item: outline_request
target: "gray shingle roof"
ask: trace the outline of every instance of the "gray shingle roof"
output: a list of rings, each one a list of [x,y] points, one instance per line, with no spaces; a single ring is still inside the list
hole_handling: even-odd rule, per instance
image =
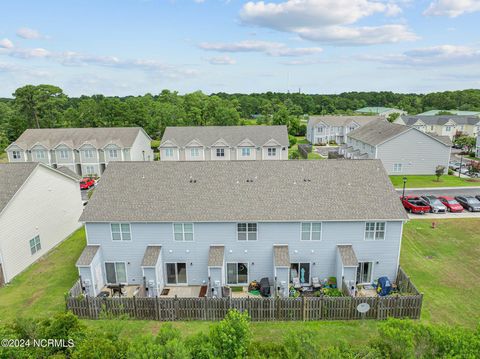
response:
[[[161,145],[170,140],[180,147],[184,147],[193,140],[197,140],[204,146],[209,147],[222,138],[231,148],[237,145],[242,141],[246,139],[250,140],[256,147],[261,146],[273,139],[283,146],[289,146],[287,126],[197,126],[195,127],[167,127],[162,138]]]
[[[122,147],[128,148],[132,146],[139,132],[144,130],[138,127],[117,127],[113,128],[59,128],[29,129],[25,130],[19,138],[14,143],[24,149],[30,149],[39,142],[48,149],[52,149],[63,143],[76,149],[86,142],[90,143],[98,148],[102,148],[110,143],[114,143]]]
[[[56,168],[58,171],[77,180],[81,180],[82,178],[82,177],[73,171],[69,169],[70,168],[64,166],[61,166]]]
[[[339,252],[342,262],[344,266],[358,266],[358,260],[354,251],[352,245],[337,245],[337,248]]]
[[[371,145],[376,146],[389,140],[410,130],[416,131],[420,131],[412,127],[390,122],[385,120],[379,122],[371,123],[356,129],[348,134],[347,136],[353,139],[355,139]],[[432,137],[437,140],[448,146],[452,145],[451,141],[448,137],[429,134],[423,134],[426,136]]]
[[[437,116],[421,115],[417,115],[415,116],[401,116],[401,118],[405,123],[406,125],[410,126],[414,124],[419,120],[423,121],[427,125],[443,125],[451,120],[460,125],[474,125],[480,123],[480,119],[478,116],[466,115],[441,115]]]
[[[223,266],[224,258],[224,246],[222,245],[213,245],[209,247],[208,266],[220,267]]]
[[[224,221],[288,221],[311,220],[367,220],[371,219],[404,220],[407,216],[380,160],[349,161],[345,160],[297,161],[253,161],[151,162],[116,162],[109,164],[92,198],[79,220],[86,222],[107,222],[111,221],[148,222],[190,221],[195,222]]]
[[[275,245],[273,249],[274,249],[274,264],[275,266],[284,267],[290,267],[290,263],[289,250],[288,245]]]
[[[20,188],[38,165],[39,163],[25,162],[23,163],[10,163],[0,164],[0,213],[7,205]]]
[[[152,267],[156,266],[157,263],[161,252],[161,246],[147,246],[146,250],[145,251],[141,266],[144,267]]]
[[[386,119],[381,116],[337,116],[328,115],[324,116],[309,116],[308,126],[310,127],[315,125],[319,123],[319,122],[323,122],[330,126],[345,126],[353,121],[357,123],[362,126],[367,124],[373,121],[383,121]]]
[[[99,245],[87,245],[82,252],[76,263],[76,266],[89,266],[97,253],[100,247]]]

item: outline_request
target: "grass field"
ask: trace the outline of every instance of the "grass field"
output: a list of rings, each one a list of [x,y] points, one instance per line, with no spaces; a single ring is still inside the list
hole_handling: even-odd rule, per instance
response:
[[[418,288],[424,295],[424,304],[422,312],[422,321],[452,325],[458,325],[474,328],[478,323],[478,310],[480,306],[480,285],[478,267],[478,258],[480,258],[480,219],[446,219],[437,221],[437,228],[431,229],[431,220],[412,220],[405,225],[402,247],[401,264]],[[8,286],[0,289],[0,322],[12,320],[17,317],[47,317],[55,312],[64,310],[64,295],[78,277],[75,262],[85,245],[84,232],[82,228],[65,241],[47,256],[20,275]],[[268,340],[284,337],[290,330],[311,329],[326,346],[346,341],[355,344],[361,344],[376,336],[378,323],[374,321],[336,322],[284,322],[252,323],[255,341]],[[114,325],[127,337],[142,335],[146,333],[156,333],[161,323],[152,321],[117,320],[113,325],[111,321],[83,321],[89,327],[101,329]],[[179,322],[173,324],[187,335],[208,329],[210,322]]]
[[[437,177],[433,175],[429,176],[390,176],[391,181],[395,188],[403,188],[403,177],[407,177],[407,181],[406,185],[407,189],[410,188],[417,188],[440,187],[459,187],[476,186],[480,186],[480,179],[475,180],[460,178],[456,176],[446,175],[442,176],[438,182]]]
[[[3,152],[0,152],[0,163],[7,163],[8,161],[7,153]]]

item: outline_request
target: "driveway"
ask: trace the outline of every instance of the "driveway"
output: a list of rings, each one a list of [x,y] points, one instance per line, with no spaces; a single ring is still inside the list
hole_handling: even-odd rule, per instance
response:
[[[444,195],[453,197],[461,195],[466,195],[470,196],[474,195],[480,195],[480,186],[476,187],[464,187],[466,188],[458,187],[431,188],[406,189],[405,192],[406,195],[416,195],[418,196],[428,194],[439,196]],[[401,196],[402,192],[402,189],[395,189]]]

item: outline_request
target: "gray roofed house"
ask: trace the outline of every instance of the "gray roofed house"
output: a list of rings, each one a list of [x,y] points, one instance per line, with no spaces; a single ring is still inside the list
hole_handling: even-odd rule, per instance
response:
[[[287,127],[283,126],[210,126],[188,127],[166,127],[160,146],[160,157],[162,161],[192,161],[215,160],[270,160],[287,159],[289,142]]]
[[[375,123],[370,123],[349,133],[347,137],[347,143],[340,148],[339,152],[349,159],[380,159],[389,175],[415,175],[423,175],[434,174],[437,166],[441,165],[448,168],[452,143],[449,137],[437,135],[433,133],[426,133],[416,128],[386,121]]]
[[[0,165],[0,214],[13,197],[38,165],[38,163],[33,163],[29,162],[29,163],[1,164]]]
[[[362,126],[369,124],[369,123],[383,121],[385,117],[379,116],[341,116],[328,115],[324,116],[310,116],[307,126],[307,132],[306,137],[309,142],[313,144],[326,144],[332,142],[332,141],[338,144],[343,144],[346,140],[346,135],[350,132]]]
[[[313,281],[334,276],[338,283],[347,282],[349,287],[372,282],[384,275],[395,281],[397,275],[403,224],[408,218],[380,160],[325,160],[318,161],[196,161],[114,163],[108,167],[81,219],[85,224],[89,245],[100,245],[98,260],[87,268],[78,266],[79,274],[88,295],[96,296],[105,285],[119,283],[137,287],[145,285],[146,296],[175,295],[197,297],[201,295],[220,297],[229,295],[226,287],[244,287],[245,293],[250,283],[267,278],[272,296],[288,297],[291,284],[295,278],[296,286],[311,286]],[[144,258],[154,244],[163,247],[154,267],[144,267]]]
[[[151,147],[151,139],[143,129],[138,127],[116,127],[112,128],[54,128],[26,129],[19,138],[8,146],[6,150],[10,162],[25,162],[30,161],[43,163],[55,167],[64,167],[81,176],[90,175],[101,175],[109,162],[118,161],[144,161],[153,160],[153,151]]]
[[[69,168],[64,166],[59,166],[61,167],[57,167],[56,169],[61,172],[76,179],[80,181],[83,178],[75,172],[70,169]]]
[[[291,161],[173,162],[115,163],[109,167],[80,219],[85,222],[135,221],[142,222],[195,221],[238,221],[344,220],[393,219],[406,219],[405,213],[383,168],[380,161]],[[382,202],[382,206],[371,206],[370,197]],[[280,198],[282,205],[278,205]]]

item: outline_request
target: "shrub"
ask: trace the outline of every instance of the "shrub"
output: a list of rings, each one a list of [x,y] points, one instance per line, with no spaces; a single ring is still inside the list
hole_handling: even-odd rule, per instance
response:
[[[296,144],[297,142],[297,140],[295,136],[289,135],[288,134],[289,142],[289,147],[290,147]]]
[[[284,339],[285,358],[294,359],[292,358],[305,359],[311,358],[313,359],[319,357],[317,356],[319,349],[319,342],[315,340],[315,336],[313,331],[309,330],[302,330],[301,332],[293,331],[287,334]]]
[[[213,326],[210,331],[210,340],[214,349],[215,357],[226,358],[224,359],[245,357],[250,344],[251,336],[248,313],[241,313],[236,310],[229,310],[225,318],[219,323]]]
[[[213,353],[215,349],[213,345],[210,340],[210,337],[206,334],[201,332],[186,339],[186,347],[189,348],[192,358],[199,359],[214,359],[215,357]]]
[[[293,151],[289,154],[289,159],[299,159],[300,157],[299,151],[297,150]]]
[[[181,334],[179,329],[172,327],[174,326],[170,323],[166,323],[161,326],[156,338],[156,342],[161,345],[165,345],[168,342],[172,340],[179,339],[181,338]]]

